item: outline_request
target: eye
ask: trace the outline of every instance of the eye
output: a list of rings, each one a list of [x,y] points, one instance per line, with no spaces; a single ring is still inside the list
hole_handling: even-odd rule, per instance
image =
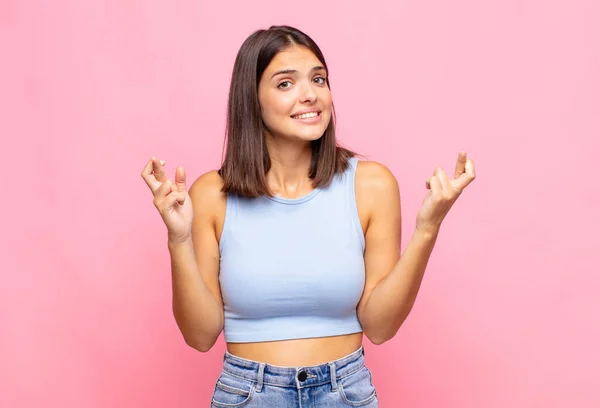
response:
[[[315,78],[314,81],[321,85],[327,84],[326,83],[326,79],[324,77],[320,76],[319,76]]]
[[[291,86],[291,82],[289,81],[282,81],[277,87],[280,89],[287,89]]]

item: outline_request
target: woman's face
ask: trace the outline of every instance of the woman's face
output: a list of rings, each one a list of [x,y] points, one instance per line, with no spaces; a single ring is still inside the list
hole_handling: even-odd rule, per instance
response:
[[[307,48],[302,46],[291,46],[275,56],[264,72],[260,80],[258,88],[258,95],[261,108],[263,121],[269,133],[274,137],[306,141],[318,140],[324,133],[331,118],[332,97],[326,82],[327,74],[319,59]]]

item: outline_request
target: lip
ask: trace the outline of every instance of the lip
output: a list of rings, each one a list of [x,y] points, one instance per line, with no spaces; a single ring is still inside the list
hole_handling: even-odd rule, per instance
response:
[[[296,112],[291,115],[289,115],[293,118],[295,116],[301,115],[303,114],[316,112],[320,114],[322,112],[320,109],[314,108],[309,108],[311,109],[307,109],[299,111]]]

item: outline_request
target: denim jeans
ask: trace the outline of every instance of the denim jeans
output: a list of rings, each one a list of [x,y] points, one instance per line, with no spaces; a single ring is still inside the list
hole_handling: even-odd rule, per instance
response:
[[[377,393],[372,383],[371,373],[364,363],[364,350],[362,347],[351,354],[334,361],[320,365],[304,367],[281,367],[244,359],[238,357],[226,352],[224,358],[224,365],[215,387],[211,404],[211,408],[222,408],[243,407],[252,408],[267,407],[271,408],[362,407],[373,408],[378,407]]]

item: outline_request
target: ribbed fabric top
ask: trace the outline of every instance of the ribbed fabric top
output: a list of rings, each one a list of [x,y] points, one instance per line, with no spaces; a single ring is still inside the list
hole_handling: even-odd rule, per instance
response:
[[[293,199],[274,197],[244,198],[232,194],[228,195],[225,221],[220,242],[220,282],[225,314],[224,334],[226,342],[253,342],[331,336],[363,331],[357,317],[356,308],[363,292],[365,279],[364,258],[364,239],[356,205],[354,184],[357,159],[352,157],[347,171],[335,177],[329,187],[316,189],[304,197]]]

